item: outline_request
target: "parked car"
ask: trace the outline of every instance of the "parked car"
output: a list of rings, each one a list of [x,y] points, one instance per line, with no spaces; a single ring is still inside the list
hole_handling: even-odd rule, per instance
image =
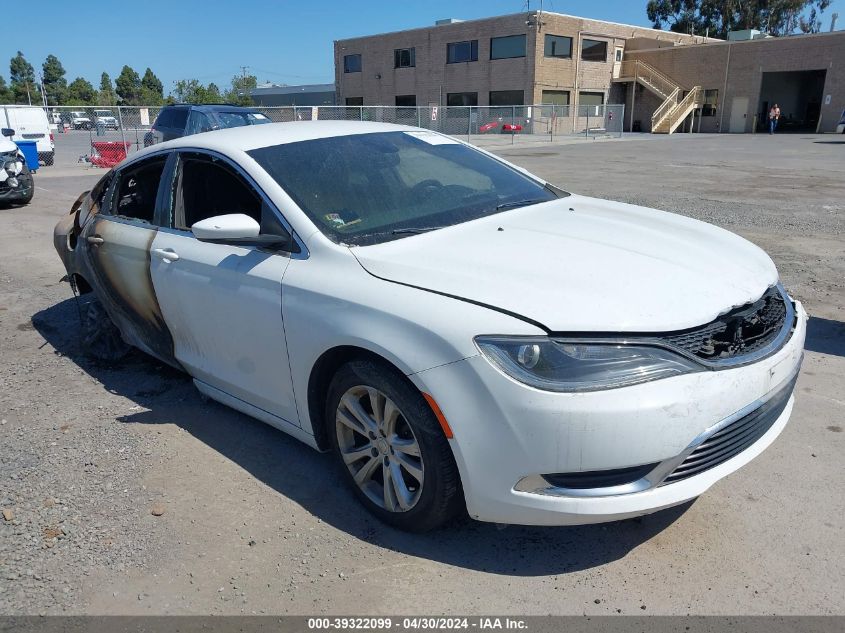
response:
[[[55,140],[46,114],[43,108],[31,106],[2,106],[3,127],[14,130],[14,136],[9,140],[28,140],[36,142],[38,159],[47,166],[53,165],[55,153]]]
[[[352,491],[375,516],[402,529],[421,531],[442,525],[463,508],[475,519],[503,523],[559,525],[611,521],[645,514],[691,500],[763,452],[787,425],[804,347],[806,313],[781,285],[773,262],[759,247],[723,229],[670,213],[571,194],[489,153],[442,134],[404,126],[363,122],[313,121],[223,130],[170,141],[137,153],[102,178],[55,227],[54,243],[72,281],[88,301],[81,336],[94,354],[117,359],[129,344],[190,374],[201,393],[333,454]]]
[[[255,109],[224,104],[216,105],[200,105],[178,104],[162,108],[150,131],[145,134],[144,141],[145,147],[161,142],[170,140],[187,135],[205,132],[220,129],[270,123],[270,119]]]
[[[93,129],[93,124],[91,120],[84,111],[71,111],[65,115],[71,128],[75,130],[89,130]]]
[[[100,126],[106,129],[112,129],[116,130],[120,128],[118,120],[110,110],[94,109],[95,125]]]
[[[27,205],[32,199],[34,194],[34,184],[32,176],[27,166],[25,157],[16,144],[10,139],[15,136],[15,130],[3,127],[0,139],[0,205],[5,205],[11,203]]]

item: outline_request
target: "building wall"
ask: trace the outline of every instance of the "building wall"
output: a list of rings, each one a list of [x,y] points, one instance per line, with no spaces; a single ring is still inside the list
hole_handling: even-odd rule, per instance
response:
[[[823,69],[827,71],[823,93],[819,132],[834,131],[840,115],[845,106],[845,32],[834,33],[677,47],[669,49],[631,51],[625,59],[639,59],[654,66],[686,88],[700,85],[706,89],[719,89],[719,97],[716,116],[702,118],[701,132],[729,131],[733,100],[737,97],[748,97],[748,106],[744,109],[745,119],[744,132],[751,132],[755,115],[759,114],[762,81],[764,72],[806,71]],[[831,97],[829,105],[824,102],[827,94]]]
[[[525,104],[541,103],[542,90],[570,90],[570,103],[575,104],[579,90],[599,91],[607,95],[610,88],[613,64],[614,43],[622,43],[626,38],[635,37],[674,43],[706,41],[702,38],[544,12],[540,14],[538,31],[538,13],[532,12],[335,41],[335,73],[339,104],[343,105],[347,97],[362,97],[364,105],[394,105],[396,95],[416,95],[417,105],[446,104],[447,93],[478,92],[478,105],[489,105],[489,91],[508,90],[523,90]],[[526,56],[522,58],[490,60],[490,38],[518,34],[526,34]],[[447,65],[447,43],[478,39],[478,61]],[[579,44],[582,34],[608,41],[607,62],[581,62]],[[571,37],[573,41],[572,59],[544,58],[544,41],[546,33]],[[394,69],[394,49],[415,47],[416,67]],[[344,73],[344,55],[362,54],[362,73]]]

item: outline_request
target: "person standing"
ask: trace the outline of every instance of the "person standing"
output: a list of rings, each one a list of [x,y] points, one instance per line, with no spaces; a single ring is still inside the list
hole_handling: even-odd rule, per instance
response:
[[[769,133],[772,134],[776,131],[781,113],[780,108],[776,102],[771,108],[769,112]]]

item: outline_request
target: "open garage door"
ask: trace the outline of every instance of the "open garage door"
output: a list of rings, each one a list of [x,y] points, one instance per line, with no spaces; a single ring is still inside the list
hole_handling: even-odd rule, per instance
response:
[[[781,110],[781,117],[778,127],[778,132],[815,132],[818,126],[826,75],[826,70],[816,70],[785,72],[763,72],[758,115],[758,131],[766,131],[768,112],[772,105],[777,103]]]

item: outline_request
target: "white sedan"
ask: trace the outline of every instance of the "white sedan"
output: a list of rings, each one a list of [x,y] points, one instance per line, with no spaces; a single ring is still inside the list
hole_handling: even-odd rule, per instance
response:
[[[567,193],[516,166],[453,138],[411,127],[357,122],[295,122],[217,131],[178,139],[140,152],[107,174],[56,226],[55,244],[75,288],[89,297],[81,335],[92,354],[115,359],[131,345],[189,373],[201,393],[291,434],[316,449],[333,451],[355,494],[380,519],[406,530],[424,531],[441,525],[465,508],[474,519],[505,523],[559,525],[610,521],[648,513],[692,499],[760,454],[781,433],[790,415],[805,335],[806,312],[784,291],[772,260],[758,247],[723,229],[669,213]]]

